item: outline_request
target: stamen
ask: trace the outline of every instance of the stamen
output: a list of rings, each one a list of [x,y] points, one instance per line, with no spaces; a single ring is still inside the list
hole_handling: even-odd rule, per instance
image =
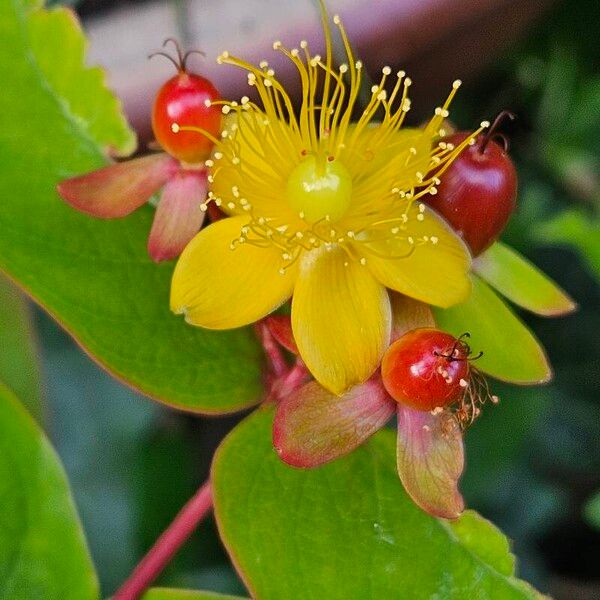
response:
[[[246,71],[249,85],[254,88],[259,99],[256,103],[244,96],[238,102],[214,101],[209,105],[219,104],[224,115],[233,115],[219,141],[213,139],[216,151],[205,164],[223,202],[231,211],[246,215],[249,220],[248,228],[232,243],[279,248],[284,272],[305,250],[338,245],[348,254],[348,260],[366,265],[370,255],[392,260],[404,260],[425,245],[438,245],[439,238],[423,230],[428,214],[422,200],[437,193],[441,176],[456,157],[481,131],[481,127],[456,148],[442,141],[435,143],[461,81],[455,81],[445,102],[439,107],[413,147],[407,148],[405,139],[397,135],[411,106],[408,93],[412,83],[403,70],[393,74],[389,66],[382,67],[380,81],[371,87],[371,96],[358,120],[353,123],[363,76],[363,64],[354,54],[341,19],[337,14],[331,18],[342,40],[345,53],[338,68],[333,65],[333,44],[329,17],[321,3],[325,42],[324,56],[311,54],[306,40],[301,40],[298,48],[287,49],[280,40],[273,41],[273,49],[285,55],[297,69],[302,91],[300,107],[297,112],[288,94],[265,59],[254,66],[224,51],[218,58],[219,63],[232,65]],[[338,198],[334,193],[329,204],[309,213],[307,199],[296,185],[293,207],[289,202],[288,181],[299,165],[312,160],[319,169],[347,170],[350,178],[343,210],[338,210]],[[192,131],[206,135],[202,129],[173,123],[173,132]],[[386,84],[393,75],[393,86]],[[419,223],[419,234],[414,228]]]

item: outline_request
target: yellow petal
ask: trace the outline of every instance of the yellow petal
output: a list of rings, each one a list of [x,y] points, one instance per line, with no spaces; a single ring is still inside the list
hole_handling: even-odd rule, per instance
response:
[[[292,292],[296,270],[292,267],[282,276],[278,270],[282,262],[280,251],[273,247],[261,248],[247,244],[238,244],[232,251],[230,243],[240,236],[240,231],[247,221],[247,217],[233,217],[220,220],[200,232],[185,249],[177,264],[173,275],[171,291],[171,310],[178,314],[184,313],[187,323],[211,329],[229,329],[249,324],[265,316],[289,298]]]
[[[363,215],[371,210],[381,210],[382,200],[388,197],[393,186],[407,191],[418,184],[417,172],[424,174],[428,172],[431,159],[432,137],[420,129],[404,128],[388,137],[386,142],[380,145],[377,144],[378,127],[374,126],[366,129],[360,135],[360,145],[342,159],[354,178],[353,203],[345,219],[351,224],[354,217]],[[378,189],[380,193],[373,193],[373,189]],[[351,132],[353,127],[348,127]]]
[[[231,115],[225,122],[225,130],[232,133],[221,142],[213,156],[214,166],[211,171],[212,178],[211,189],[215,196],[221,200],[220,208],[230,215],[246,214],[240,201],[242,198],[250,204],[256,212],[265,217],[282,219],[286,223],[299,220],[286,201],[286,188],[288,176],[299,161],[300,154],[289,149],[282,141],[278,144],[272,133],[273,127],[269,128],[263,124],[262,119],[267,117],[259,113],[246,113],[239,115]],[[284,122],[275,124],[281,128],[289,128]]]
[[[334,393],[340,394],[350,387],[368,379],[377,368],[390,339],[391,325],[391,309],[387,291],[374,279],[369,270],[355,261],[349,259],[343,250],[335,246],[329,249],[321,248],[305,254],[302,258],[292,304],[292,323],[294,336],[302,358],[313,375],[322,385]]]
[[[467,299],[470,292],[470,281],[468,275],[471,263],[470,254],[463,242],[452,232],[446,224],[429,209],[420,212],[419,205],[415,203],[409,211],[405,230],[400,232],[401,238],[391,238],[387,241],[368,244],[367,248],[362,247],[362,255],[367,259],[367,265],[378,280],[387,287],[418,300],[441,307],[448,307]],[[361,244],[357,244],[357,251],[361,252]],[[370,248],[375,254],[369,253]]]

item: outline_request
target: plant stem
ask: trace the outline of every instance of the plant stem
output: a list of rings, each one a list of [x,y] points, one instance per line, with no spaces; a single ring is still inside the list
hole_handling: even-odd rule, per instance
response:
[[[263,321],[257,325],[258,334],[271,368],[275,377],[280,377],[288,371],[288,367],[279,347],[269,330],[268,326]]]
[[[209,512],[213,506],[211,484],[207,480],[184,506],[153,546],[136,567],[130,576],[113,596],[113,600],[137,600],[159,575],[202,520]]]

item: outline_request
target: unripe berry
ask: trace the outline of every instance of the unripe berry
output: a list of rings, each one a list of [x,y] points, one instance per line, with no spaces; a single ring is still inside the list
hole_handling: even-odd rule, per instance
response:
[[[222,115],[220,108],[212,103],[220,98],[218,91],[209,80],[201,76],[190,73],[186,70],[186,60],[190,53],[182,54],[177,43],[169,39],[165,43],[172,41],[176,45],[178,61],[163,52],[155,53],[166,57],[174,63],[178,70],[178,74],[167,81],[160,89],[155,99],[152,114],[152,126],[155,137],[164,150],[184,163],[194,164],[203,162],[210,155],[214,143],[211,138],[219,138]],[[204,130],[208,136],[198,132],[181,130],[188,126]],[[176,132],[172,127],[175,123],[178,127]]]
[[[470,350],[467,344],[447,333],[433,328],[420,328],[408,332],[393,343],[386,352],[383,358],[381,370],[383,383],[387,391],[397,402],[406,404],[418,410],[429,411],[439,407],[445,407],[460,399],[468,385],[470,374],[468,358]]]

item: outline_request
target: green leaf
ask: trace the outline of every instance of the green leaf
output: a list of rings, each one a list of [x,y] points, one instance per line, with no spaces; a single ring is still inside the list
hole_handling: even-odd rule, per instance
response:
[[[600,491],[599,491],[591,497],[587,502],[584,507],[584,515],[585,519],[589,524],[595,528],[600,530]]]
[[[32,415],[39,421],[42,416],[41,386],[39,364],[34,331],[29,308],[22,294],[6,279],[0,275],[0,349],[0,380],[16,394],[26,406]]]
[[[479,277],[473,276],[473,291],[467,302],[447,309],[434,309],[435,320],[440,328],[456,336],[468,331],[471,335],[470,345],[475,352],[483,351],[483,355],[476,363],[476,367],[483,372],[504,381],[522,384],[534,384],[548,381],[552,374],[543,349],[531,332],[493,291]]]
[[[515,558],[510,549],[510,545],[506,536],[489,521],[483,518],[473,511],[466,511],[460,519],[448,523],[450,527],[463,545],[482,560],[492,566],[499,572],[507,576],[512,576],[515,571]]]
[[[571,246],[583,256],[593,274],[600,280],[600,218],[588,215],[576,210],[572,210],[561,213],[553,219],[538,226],[535,231],[535,238],[544,243],[563,244]]]
[[[455,526],[436,519],[419,510],[407,496],[398,479],[395,466],[395,437],[393,431],[383,430],[349,456],[313,470],[298,470],[281,463],[271,446],[272,412],[262,408],[242,422],[225,440],[218,451],[213,466],[215,512],[222,537],[254,597],[260,600],[291,598],[339,600],[378,600],[385,598],[504,599],[537,598],[537,593],[506,572],[512,558],[498,540],[499,533],[473,513],[468,513]],[[486,536],[475,541],[483,531]]]
[[[237,596],[225,595],[213,592],[186,590],[159,588],[155,588],[148,591],[143,595],[142,600],[245,600],[244,598]]]
[[[121,102],[106,88],[104,71],[98,67],[89,68],[85,66],[85,56],[87,48],[87,41],[80,28],[74,11],[60,10],[33,10],[29,12],[26,24],[27,43],[40,79],[61,106],[66,117],[72,122],[76,123],[83,136],[92,139],[100,146],[126,156],[136,149],[136,138],[121,112]],[[16,7],[23,3],[18,0],[11,0]],[[35,7],[38,3],[28,3]]]
[[[478,274],[504,296],[516,304],[535,313],[545,316],[556,316],[573,311],[576,307],[575,303],[554,282],[516,251],[501,243],[497,242],[474,261],[473,268]]]
[[[55,194],[55,185],[63,178],[92,170],[106,163],[100,149],[110,144],[123,150],[130,146],[130,133],[124,134],[115,99],[102,86],[98,70],[88,71],[82,64],[83,36],[70,12],[62,8],[47,12],[21,0],[10,0],[0,3],[0,37],[4,46],[12,50],[0,56],[2,133],[0,145],[0,267],[52,314],[99,363],[120,379],[149,395],[177,407],[205,413],[229,412],[256,403],[261,390],[262,354],[251,329],[217,332],[191,328],[169,312],[169,289],[173,264],[155,265],[146,255],[146,242],[154,212],[148,205],[125,219],[108,221],[93,219],[72,209]]]
[[[30,600],[36,598],[47,600],[92,600],[98,598],[98,584],[63,469],[57,456],[42,432],[8,389],[0,385],[0,496],[2,503],[0,530],[0,598],[8,600]]]

